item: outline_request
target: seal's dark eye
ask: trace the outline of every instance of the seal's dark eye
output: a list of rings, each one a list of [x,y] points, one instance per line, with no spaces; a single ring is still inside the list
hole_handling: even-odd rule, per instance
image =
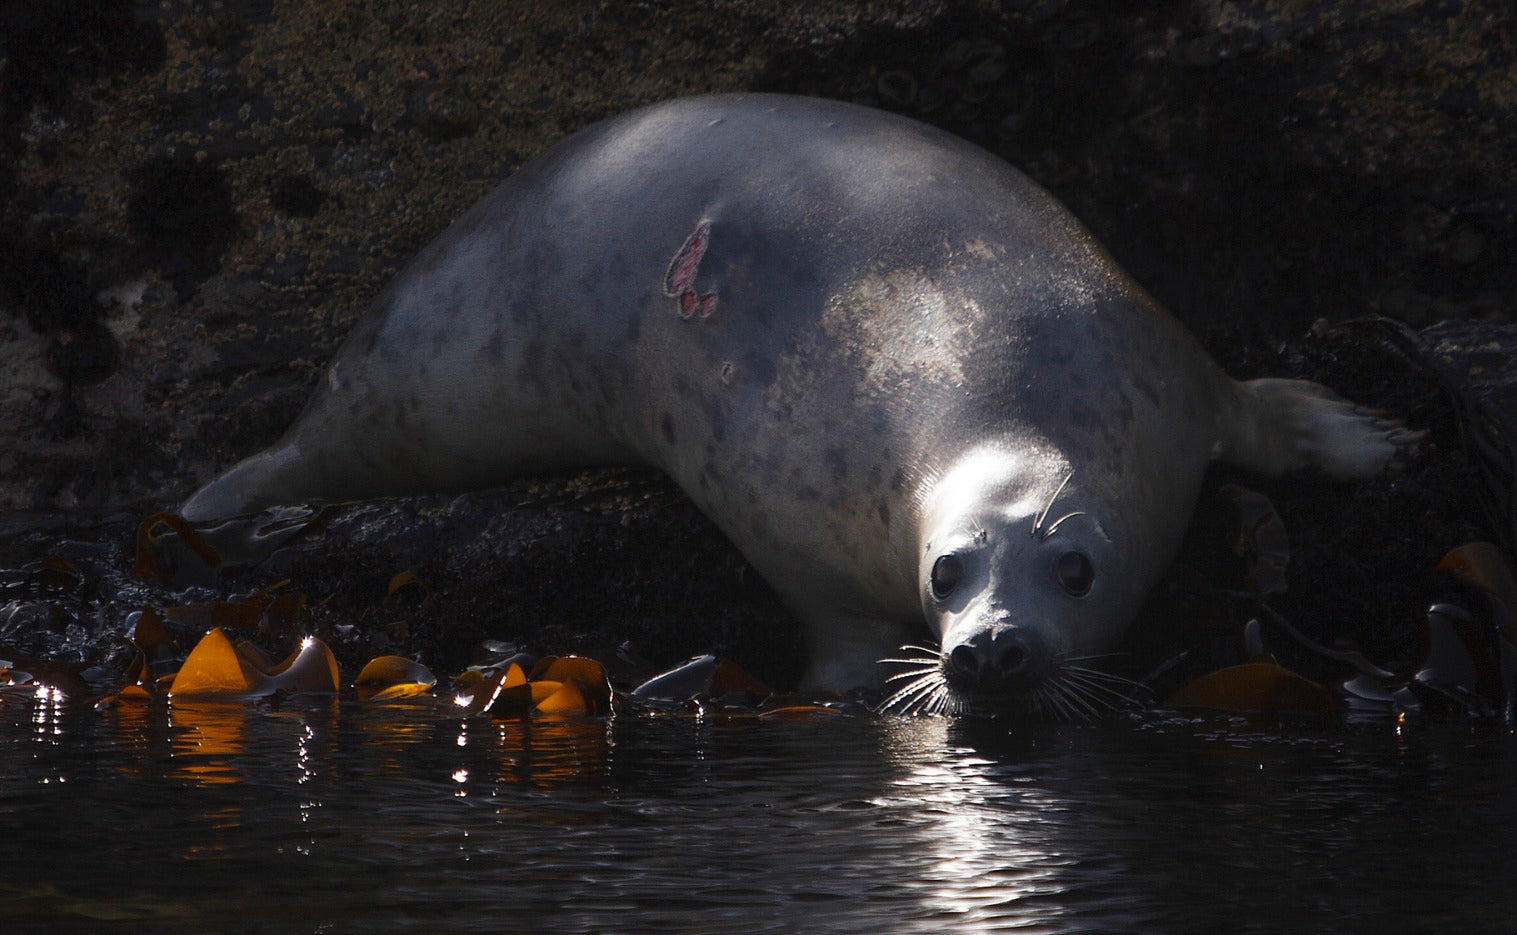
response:
[[[1095,571],[1090,558],[1081,552],[1071,551],[1060,556],[1055,567],[1055,577],[1063,589],[1072,596],[1079,597],[1088,593],[1093,585]]]
[[[938,558],[931,569],[930,585],[934,597],[941,600],[950,595],[963,579],[964,571],[962,560],[956,555],[948,554]]]

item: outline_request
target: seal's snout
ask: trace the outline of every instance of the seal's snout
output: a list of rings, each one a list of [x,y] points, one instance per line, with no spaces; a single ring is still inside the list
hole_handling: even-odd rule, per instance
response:
[[[967,682],[978,680],[986,669],[1009,675],[1018,675],[1026,668],[1029,661],[1029,651],[1025,641],[1019,637],[1007,637],[997,641],[992,640],[989,648],[964,644],[957,647],[950,653],[949,664],[952,675]]]
[[[1042,676],[1046,669],[1046,655],[1037,639],[1023,628],[1003,625],[979,629],[949,651],[943,661],[944,674],[950,686],[958,692],[980,696],[1002,696],[1026,693]]]

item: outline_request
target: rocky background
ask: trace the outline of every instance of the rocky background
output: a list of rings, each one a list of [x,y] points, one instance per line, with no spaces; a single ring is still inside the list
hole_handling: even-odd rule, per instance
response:
[[[94,541],[122,562],[134,518],[170,506],[229,463],[273,441],[295,416],[337,342],[403,262],[487,190],[549,144],[595,120],[650,101],[703,91],[766,90],[833,96],[911,114],[975,141],[1023,168],[1071,207],[1137,278],[1194,330],[1235,376],[1311,375],[1433,430],[1426,459],[1401,477],[1349,491],[1293,482],[1269,486],[1297,543],[1288,611],[1359,639],[1405,638],[1418,603],[1414,581],[1447,547],[1512,531],[1462,444],[1461,421],[1437,368],[1502,388],[1517,284],[1517,10],[1509,0],[1254,0],[793,3],[787,0],[501,2],[328,0],[319,3],[25,0],[0,6],[0,433],[0,552],[20,561],[62,536]],[[390,521],[311,551],[341,560],[332,608],[373,603],[397,567],[428,568],[429,607],[388,613],[386,626],[429,616],[461,636],[582,636],[608,615],[702,619],[654,653],[732,642],[761,623],[787,634],[767,658],[787,655],[792,626],[722,541],[663,481],[638,474],[525,483],[467,503],[525,524],[498,536],[436,517],[461,512],[445,499],[394,505]],[[1374,313],[1420,328],[1452,319],[1455,331],[1398,344],[1374,326],[1330,327]]]

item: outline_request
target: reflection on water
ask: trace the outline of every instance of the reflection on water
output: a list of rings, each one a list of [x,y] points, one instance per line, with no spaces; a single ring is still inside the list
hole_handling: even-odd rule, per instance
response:
[[[673,717],[461,719],[446,704],[360,705],[336,702],[271,710],[219,705],[122,706],[106,712],[77,711],[46,695],[0,706],[0,821],[7,830],[0,905],[0,931],[454,931],[625,932],[1260,931],[1517,931],[1517,898],[1511,891],[1517,749],[1511,735],[1433,724],[1403,734],[1390,724],[1299,736],[1233,735],[1183,723],[1003,728],[930,719],[840,718],[798,723]]]

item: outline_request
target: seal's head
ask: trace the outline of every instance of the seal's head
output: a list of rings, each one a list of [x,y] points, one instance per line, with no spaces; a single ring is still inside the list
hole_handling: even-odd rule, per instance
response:
[[[970,453],[932,483],[923,500],[922,546],[918,554],[922,608],[940,644],[930,663],[895,677],[911,680],[883,705],[889,711],[1035,710],[1070,718],[1108,709],[1115,693],[1111,678],[1081,663],[1110,650],[1122,637],[1136,607],[1127,564],[1102,517],[1109,510],[1056,453],[1030,452],[1025,443],[1018,451],[989,447]]]

